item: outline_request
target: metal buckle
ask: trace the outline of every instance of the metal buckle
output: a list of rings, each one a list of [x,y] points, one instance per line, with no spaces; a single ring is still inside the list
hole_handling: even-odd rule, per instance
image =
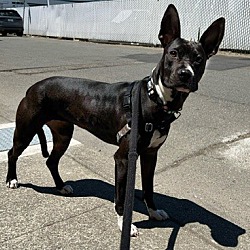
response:
[[[119,131],[118,132],[116,136],[117,142],[118,143],[120,143],[121,138],[127,134],[131,129],[131,128],[128,123]]]
[[[145,131],[148,132],[152,132],[153,130],[153,124],[151,123],[146,123],[145,126]]]

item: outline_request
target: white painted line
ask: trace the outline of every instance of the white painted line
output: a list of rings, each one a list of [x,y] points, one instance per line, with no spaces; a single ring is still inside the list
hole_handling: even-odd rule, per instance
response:
[[[225,149],[221,151],[221,154],[229,161],[230,165],[238,169],[249,169],[250,167],[250,156],[249,158],[250,152],[250,138],[246,138],[239,141],[237,141],[229,145],[228,148]]]
[[[35,144],[37,145],[32,145],[27,147],[20,157],[31,155],[33,155],[39,153],[41,154],[41,148],[40,144]],[[8,151],[9,150],[1,152],[0,153],[0,162],[7,161],[8,159],[7,155]],[[13,123],[0,124],[0,129],[10,128],[15,127],[15,122],[11,122]],[[72,146],[73,146],[81,144],[80,142],[72,138],[69,147]],[[47,143],[48,151],[51,152],[53,146],[53,142],[49,142]],[[11,139],[12,141],[12,138]]]
[[[41,154],[41,147],[39,143],[38,145],[36,145],[28,146],[25,150],[21,155],[20,157],[22,157],[32,155],[39,153]],[[3,151],[5,152],[0,152],[0,162],[3,162],[8,160],[8,159],[7,155],[8,151]],[[69,147],[81,144],[80,142],[74,139],[71,139],[71,141]],[[49,153],[50,152],[51,152],[53,145],[52,141],[51,143],[50,141],[49,143],[47,143]]]
[[[10,123],[0,124],[0,129],[8,128],[15,127],[15,122]]]

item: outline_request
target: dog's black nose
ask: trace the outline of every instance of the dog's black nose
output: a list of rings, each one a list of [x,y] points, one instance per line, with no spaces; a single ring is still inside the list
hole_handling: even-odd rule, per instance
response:
[[[178,74],[179,78],[182,82],[187,82],[193,75],[191,71],[188,69],[186,68],[182,68],[178,70]]]

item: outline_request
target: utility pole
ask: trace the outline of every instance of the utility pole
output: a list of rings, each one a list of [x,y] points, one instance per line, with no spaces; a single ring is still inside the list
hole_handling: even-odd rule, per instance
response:
[[[24,0],[23,3],[23,23],[24,25],[25,12],[25,10],[26,0]]]

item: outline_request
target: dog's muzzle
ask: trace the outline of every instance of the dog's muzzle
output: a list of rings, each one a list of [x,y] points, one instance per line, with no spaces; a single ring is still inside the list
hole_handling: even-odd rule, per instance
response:
[[[185,92],[187,93],[196,91],[198,89],[197,85],[194,81],[194,73],[191,67],[190,66],[188,67],[180,68],[177,72],[179,80],[179,83],[177,87],[176,85],[176,90],[178,91]]]
[[[181,82],[188,82],[192,79],[194,74],[193,73],[190,69],[186,68],[182,68],[180,69],[179,69],[177,73],[179,78]]]

